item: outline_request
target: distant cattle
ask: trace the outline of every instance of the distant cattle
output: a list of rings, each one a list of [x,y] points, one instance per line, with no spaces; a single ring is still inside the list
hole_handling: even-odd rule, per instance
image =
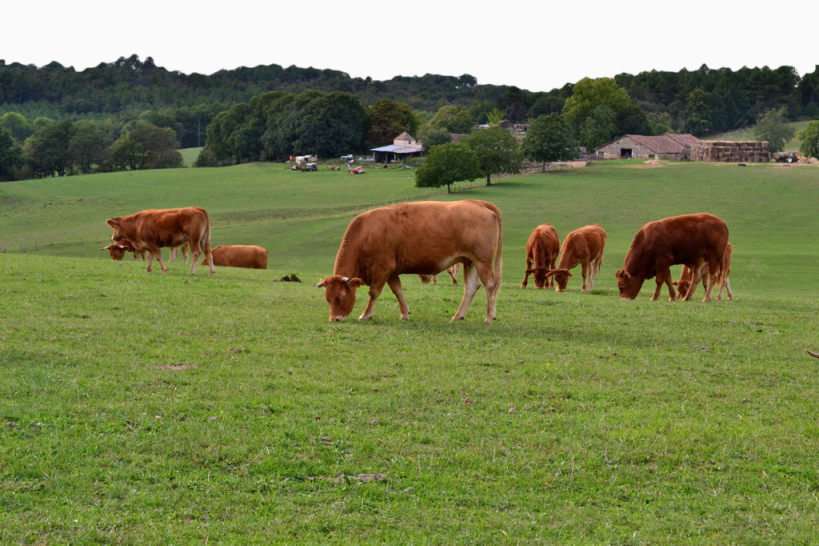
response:
[[[194,274],[200,254],[204,253],[209,264],[210,274],[214,274],[213,258],[211,253],[209,218],[206,210],[199,207],[187,207],[178,209],[146,210],[127,216],[117,216],[106,221],[113,229],[112,239],[116,242],[128,241],[138,251],[144,250],[149,253],[146,271],[151,272],[154,257],[159,261],[163,274],[167,269],[162,259],[160,248],[165,247],[175,248],[187,243],[190,247],[192,255],[190,274]]]
[[[457,276],[459,269],[459,264],[457,263],[445,269],[449,275],[453,284],[458,285]],[[433,284],[437,284],[437,275],[425,274],[419,275],[423,284],[427,284],[431,282]]]
[[[557,286],[556,291],[565,291],[569,277],[573,276],[570,272],[576,265],[581,264],[582,284],[581,291],[591,291],[596,277],[602,264],[604,251],[607,235],[605,230],[599,224],[595,224],[582,227],[568,234],[563,242],[560,259],[557,268],[550,270],[546,275],[555,279]]]
[[[368,303],[359,320],[372,318],[375,302],[386,283],[398,299],[402,319],[409,319],[409,309],[403,295],[399,275],[404,273],[435,275],[457,262],[464,265],[464,296],[452,320],[462,320],[478,288],[483,284],[487,293],[487,309],[485,322],[493,322],[496,312],[496,296],[501,284],[502,222],[500,211],[490,203],[474,199],[455,202],[421,202],[403,203],[370,210],[354,218],[347,228],[335,260],[334,274],[321,280],[317,285],[325,288],[325,297],[330,305],[330,321],[343,321],[355,306],[355,290],[362,285],[370,286]]]
[[[728,242],[728,228],[724,221],[714,215],[703,213],[671,217],[647,223],[635,234],[624,261],[624,267],[615,272],[621,299],[633,299],[637,296],[644,281],[656,276],[656,288],[650,300],[657,300],[663,284],[667,284],[670,300],[674,300],[676,296],[671,282],[670,265],[683,264],[701,273],[706,265],[711,272],[717,271]],[[713,284],[710,275],[706,277],[708,283],[703,301],[710,301]],[[694,290],[689,290],[683,299],[690,300]]]
[[[724,289],[727,289],[727,296],[730,301],[733,296],[729,281],[730,267],[732,256],[732,245],[728,243],[720,263],[718,271],[711,273],[706,265],[702,273],[702,278],[698,277],[695,270],[690,269],[687,265],[683,265],[681,270],[680,279],[672,283],[678,288],[677,299],[681,299],[687,294],[689,289],[693,292],[701,280],[705,284],[705,275],[711,275],[712,281],[717,283],[721,286],[715,300],[720,301]]]
[[[258,269],[267,269],[268,256],[268,252],[264,247],[253,245],[218,245],[212,249],[213,259],[214,266],[236,267]],[[207,263],[206,258],[200,265]]]
[[[520,288],[527,288],[529,275],[534,274],[535,287],[539,289],[546,287],[552,288],[554,284],[553,278],[547,276],[548,271],[554,268],[560,248],[559,238],[556,229],[547,222],[534,228],[527,241],[525,252],[526,256],[526,263],[525,276]]]

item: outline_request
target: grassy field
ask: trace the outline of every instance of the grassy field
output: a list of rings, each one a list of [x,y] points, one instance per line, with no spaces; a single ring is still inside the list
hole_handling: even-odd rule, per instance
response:
[[[532,174],[455,194],[414,188],[412,171],[373,169],[362,177],[337,172],[297,173],[272,164],[103,175],[0,185],[0,543],[379,542],[402,543],[813,543],[819,526],[819,425],[817,365],[804,351],[818,348],[819,168],[662,163],[657,169],[632,160],[549,174]],[[504,280],[495,324],[482,324],[485,296],[479,292],[464,323],[449,323],[462,293],[442,276],[434,287],[407,275],[403,283],[413,317],[401,322],[394,297],[385,291],[370,322],[327,323],[328,306],[313,281],[330,272],[343,229],[356,213],[371,206],[409,199],[458,199],[469,197],[491,200],[504,214]],[[648,220],[700,210],[720,215],[731,229],[733,302],[649,302],[652,280],[634,302],[619,301],[614,277],[634,232]],[[201,204],[211,212],[213,243],[262,243],[271,253],[269,271],[220,268],[212,279],[202,268],[191,278],[179,262],[165,276],[145,273],[143,262],[113,262],[99,249],[111,237],[105,218],[141,209]],[[566,293],[520,289],[525,239],[536,223],[555,224],[561,237],[579,226],[599,221],[609,234],[604,264],[593,293],[581,294],[577,275]],[[278,282],[290,272],[311,283]]]

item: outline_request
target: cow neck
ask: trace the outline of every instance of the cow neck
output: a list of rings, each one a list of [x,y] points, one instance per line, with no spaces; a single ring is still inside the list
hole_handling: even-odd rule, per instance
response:
[[[351,240],[355,238],[350,235],[352,224],[345,233],[337,254],[334,267],[334,275],[338,275],[352,278],[357,277],[364,279],[363,271],[361,270],[359,253],[354,249],[360,248],[360,244],[354,244]]]

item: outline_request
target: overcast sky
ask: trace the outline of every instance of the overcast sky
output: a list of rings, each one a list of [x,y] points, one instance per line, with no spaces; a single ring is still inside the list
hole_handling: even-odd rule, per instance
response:
[[[479,84],[513,85],[532,91],[547,91],[587,77],[610,77],[623,72],[695,70],[705,63],[711,68],[774,67],[794,66],[800,76],[813,71],[819,62],[819,0],[792,0],[788,2],[731,2],[724,0],[672,2],[662,0],[600,1],[525,1],[371,0],[282,2],[237,0],[182,2],[176,0],[127,2],[107,0],[37,1],[7,1],[1,10],[3,23],[0,33],[0,60],[42,66],[54,61],[79,70],[135,54],[143,60],[150,56],[158,66],[187,73],[211,74],[221,69],[271,64],[341,70],[352,76],[379,80],[430,73],[457,76],[467,73],[476,77]]]

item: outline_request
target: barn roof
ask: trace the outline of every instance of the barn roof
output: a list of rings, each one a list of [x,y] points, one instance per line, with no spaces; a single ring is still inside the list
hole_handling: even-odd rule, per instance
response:
[[[667,133],[663,135],[653,136],[628,134],[614,141],[615,142],[627,137],[647,148],[657,154],[680,154],[684,152],[687,147],[692,147],[699,143],[698,139],[692,135],[688,134],[675,134]]]
[[[370,149],[370,151],[381,152],[389,152],[399,154],[404,154],[415,153],[423,151],[423,146],[405,145],[399,145],[391,144],[393,145],[388,145]]]

